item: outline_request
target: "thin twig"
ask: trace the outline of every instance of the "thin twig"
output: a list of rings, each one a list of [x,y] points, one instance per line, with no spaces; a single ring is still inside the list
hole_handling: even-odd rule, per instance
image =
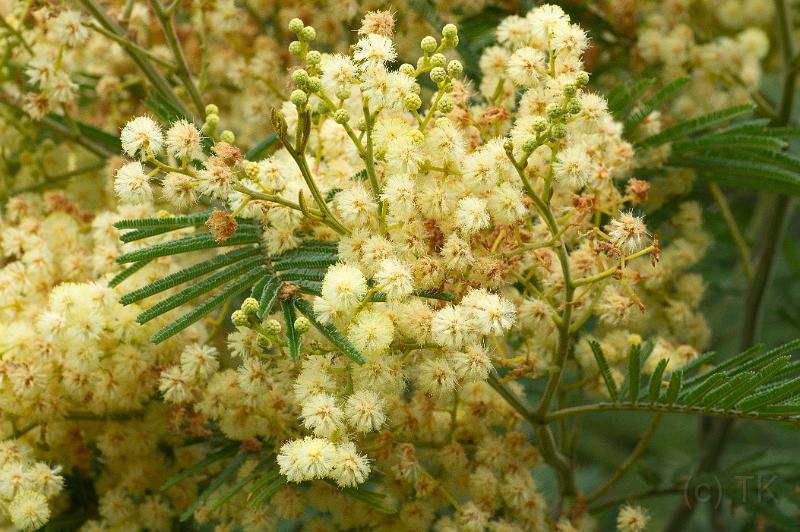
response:
[[[187,91],[197,111],[198,116],[202,119],[205,119],[205,105],[197,87],[192,78],[192,74],[176,32],[175,28],[173,15],[177,2],[171,6],[165,9],[159,0],[150,0],[155,14],[162,28],[167,44],[171,51],[175,59],[177,66],[177,75]]]
[[[602,496],[618,482],[630,468],[643,454],[649,442],[655,434],[663,414],[658,412],[653,419],[648,429],[643,433],[634,449],[628,457],[612,474],[606,481],[586,498],[586,502],[590,503],[596,500]]]

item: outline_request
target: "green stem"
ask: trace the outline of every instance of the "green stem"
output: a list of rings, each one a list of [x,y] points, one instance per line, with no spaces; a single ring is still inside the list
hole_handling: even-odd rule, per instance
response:
[[[635,448],[628,457],[614,472],[605,482],[586,498],[586,502],[590,503],[596,500],[602,496],[619,481],[630,468],[643,454],[649,442],[655,434],[663,414],[658,412],[655,416],[646,432],[642,434]]]
[[[670,413],[686,415],[709,416],[730,419],[742,419],[789,422],[797,424],[800,420],[799,416],[750,412],[746,413],[734,410],[709,409],[701,406],[693,406],[689,407],[682,405],[659,403],[620,403],[602,402],[570,407],[550,412],[544,419],[548,422],[555,421],[565,417],[569,417],[592,413],[609,412],[629,412]]]
[[[118,43],[125,49],[142,55],[169,70],[176,70],[176,65],[160,58],[140,46],[125,36],[121,36],[102,27],[92,23],[88,23],[86,26],[96,32]]]
[[[150,58],[140,53],[134,49],[130,48],[126,50],[133,61],[157,91],[158,91],[179,110],[186,116],[191,116],[181,100],[176,96],[172,88],[163,75],[150,61]],[[127,32],[107,14],[104,7],[99,4],[96,0],[79,0],[81,4],[103,28],[119,36],[124,36]]]
[[[32,48],[24,38],[19,30],[11,26],[11,24],[6,21],[4,16],[0,15],[0,24],[7,29],[10,33],[16,37],[30,55],[34,55]]]
[[[14,190],[10,192],[10,196],[24,193],[41,191],[61,183],[73,177],[101,169],[107,164],[105,160],[92,163],[79,168],[46,178],[43,182]]]
[[[752,263],[751,264],[750,253],[747,244],[737,224],[726,198],[717,184],[709,182],[708,185],[709,190],[717,203],[724,221],[733,240],[741,261],[744,273],[748,280],[752,280],[753,276]]]
[[[173,14],[175,4],[166,10],[162,5],[160,0],[151,0],[151,4],[154,12],[162,28],[168,46],[172,52],[177,65],[177,75],[186,89],[197,111],[198,115],[201,119],[205,119],[205,105],[199,92],[192,78],[191,71],[176,33]]]
[[[369,112],[368,103],[366,100],[363,109],[366,125],[366,151],[363,157],[373,196],[373,198],[377,205],[377,212],[380,231],[384,236],[387,232],[386,228],[384,207],[383,202],[380,198],[380,189],[377,178],[374,162],[374,154],[372,134],[373,130],[375,116],[371,116]]]

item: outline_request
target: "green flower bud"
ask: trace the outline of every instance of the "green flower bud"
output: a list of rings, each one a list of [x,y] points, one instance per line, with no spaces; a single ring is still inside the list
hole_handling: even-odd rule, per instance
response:
[[[301,108],[305,106],[308,100],[307,95],[305,92],[299,89],[297,89],[292,92],[290,96],[290,100],[296,107]]]
[[[295,320],[294,325],[295,330],[300,334],[302,334],[308,331],[310,327],[310,323],[308,319],[304,316],[300,316]]]
[[[367,124],[366,120],[363,117],[358,120],[356,128],[360,131],[365,131],[367,128]]]
[[[309,78],[308,72],[303,69],[298,69],[293,71],[291,75],[293,81],[297,87],[304,87],[306,84]]]
[[[433,67],[444,67],[447,63],[447,57],[440,53],[436,53],[430,57],[430,62]]]
[[[233,132],[229,130],[223,130],[220,135],[220,140],[229,144],[233,144],[235,141],[235,136]]]
[[[350,121],[350,116],[349,112],[345,109],[339,109],[334,112],[333,118],[335,122],[339,124],[344,124]]]
[[[413,65],[407,63],[403,63],[398,69],[401,73],[410,77],[414,77],[416,71]]]
[[[254,315],[257,311],[259,307],[259,302],[254,298],[248,296],[243,302],[240,308],[242,312],[249,316],[250,315]]]
[[[444,92],[448,93],[452,92],[453,88],[453,83],[451,79],[446,79],[444,83],[443,83],[441,87]]]
[[[578,87],[583,87],[587,85],[589,81],[589,75],[586,71],[581,71],[576,74],[575,83]]]
[[[571,114],[577,114],[581,112],[582,108],[582,107],[581,103],[577,100],[573,100],[568,101],[570,102],[567,105],[567,111]]]
[[[297,34],[301,32],[304,28],[304,24],[302,20],[298,18],[294,18],[289,21],[288,28],[291,33]]]
[[[219,121],[219,116],[216,114],[210,114],[206,116],[205,124],[212,128],[214,128],[218,125]]]
[[[311,65],[318,65],[321,61],[321,53],[316,50],[312,50],[307,53],[306,58],[306,62]]]
[[[276,336],[281,333],[282,329],[280,322],[274,319],[269,319],[264,323],[263,328],[266,333],[273,336]]]
[[[316,37],[316,31],[312,26],[306,26],[298,33],[298,37],[301,41],[308,42],[314,41]]]
[[[552,120],[561,116],[562,112],[560,105],[556,103],[551,103],[546,106],[546,114],[548,118]]]
[[[214,104],[207,104],[205,108],[205,113],[208,115],[217,115],[219,112],[218,106]]]
[[[554,139],[560,139],[564,138],[567,134],[567,128],[562,124],[554,124],[551,129],[551,137]]]
[[[444,68],[438,67],[434,67],[430,72],[430,78],[435,84],[439,85],[443,84],[447,79],[447,74]]]
[[[448,98],[442,98],[438,105],[438,110],[445,114],[449,113],[453,110],[454,106],[453,101]]]
[[[299,56],[302,52],[302,43],[298,41],[292,41],[289,46],[288,50],[291,55]]]
[[[457,27],[453,24],[446,24],[442,29],[442,33],[443,37],[450,39],[457,37],[458,33]]]
[[[231,320],[234,325],[238,327],[245,327],[249,326],[250,322],[249,323],[249,318],[246,313],[241,310],[235,310],[231,316]]]
[[[454,78],[460,77],[463,72],[463,66],[461,62],[457,60],[451,60],[447,66],[447,71],[450,76]]]
[[[328,103],[326,101],[322,100],[318,100],[317,99],[315,112],[319,114],[325,114],[329,112],[330,111],[330,107]]]
[[[422,103],[420,96],[416,94],[410,94],[405,97],[404,102],[404,106],[406,110],[411,111],[416,111],[421,107]]]
[[[530,136],[525,139],[522,146],[524,151],[529,153],[534,151],[537,146],[537,140],[535,136]]]
[[[321,89],[321,80],[317,77],[310,77],[307,82],[306,87],[310,93],[318,93]]]
[[[343,84],[338,86],[337,87],[335,93],[336,97],[341,100],[345,100],[351,96],[351,90],[349,86]]]
[[[427,36],[422,39],[421,44],[421,48],[424,52],[429,54],[434,53],[437,47],[437,42],[435,38],[431,36]]]
[[[532,126],[534,130],[539,133],[543,132],[548,128],[548,123],[546,119],[542,117],[536,117],[533,121]]]
[[[514,145],[513,147],[513,142],[511,138],[505,138],[503,141],[503,147],[506,153],[509,154],[513,153]]]
[[[577,88],[576,85],[572,84],[566,84],[563,88],[563,92],[564,96],[570,98],[574,97],[577,92]]]

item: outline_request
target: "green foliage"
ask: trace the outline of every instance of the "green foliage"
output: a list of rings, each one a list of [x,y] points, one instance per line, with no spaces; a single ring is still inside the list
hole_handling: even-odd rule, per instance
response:
[[[236,454],[239,447],[238,444],[231,443],[210,454],[201,460],[189,467],[181,471],[164,482],[161,487],[161,491],[165,491],[183,480],[198,474],[202,472],[215,463]]]
[[[291,301],[285,300],[281,300],[281,306],[285,322],[286,329],[287,345],[291,359],[296,361],[299,356],[301,338],[294,325],[297,318],[294,306]]]
[[[121,298],[123,305],[131,304],[187,283],[191,284],[159,301],[139,314],[137,321],[144,323],[204,296],[210,296],[155,334],[152,340],[158,344],[196,322],[238,294],[249,289],[251,296],[259,301],[257,319],[263,319],[271,310],[283,285],[289,283],[296,286],[303,293],[319,295],[323,278],[328,267],[338,261],[336,242],[308,241],[278,256],[269,256],[263,252],[260,239],[260,228],[251,219],[237,219],[239,223],[235,234],[223,243],[219,243],[206,231],[167,242],[152,245],[118,257],[118,262],[135,262],[111,281],[117,285],[155,258],[233,245],[236,249],[201,261],[130,292]],[[289,352],[294,360],[299,356],[300,337],[294,329],[297,308],[306,308],[311,322],[339,349],[359,363],[365,359],[334,326],[319,324],[307,302],[297,298],[295,303],[282,301],[281,306],[285,317]],[[132,234],[142,239],[189,227],[202,227],[210,214],[206,212],[182,216],[119,221],[115,224],[116,228],[133,230],[122,235],[123,239]],[[448,294],[421,292],[426,297],[448,298]]]
[[[191,285],[161,301],[140,314],[136,319],[141,323],[145,323],[150,320],[182,305],[230,281],[235,281],[245,274],[249,275],[254,271],[259,272],[258,267],[264,261],[259,257],[251,257],[226,268],[213,274],[207,278],[197,283]],[[145,288],[152,288],[152,284]]]
[[[150,260],[144,260],[132,264],[116,275],[109,281],[109,286],[114,287],[120,284],[148,264],[149,264]]]
[[[228,463],[221,473],[214,477],[208,485],[180,516],[181,523],[191,518],[198,506],[204,502],[212,495],[230,478],[235,475],[241,465],[249,456],[245,453],[241,453]]]
[[[364,356],[353,346],[345,336],[332,325],[321,323],[316,317],[310,304],[306,301],[301,299],[297,299],[294,304],[300,312],[307,318],[312,325],[316,328],[335,346],[342,352],[358,364],[362,364],[367,361]]]
[[[89,140],[108,151],[109,154],[118,153],[120,144],[120,137],[80,121],[53,113],[48,113],[47,117],[67,128],[77,128],[80,136]]]
[[[615,403],[618,399],[619,395],[617,387],[611,374],[610,369],[601,347],[597,341],[591,341],[590,345],[599,369],[607,388],[610,397]]]
[[[269,313],[276,299],[282,284],[276,277],[271,275],[267,277],[267,281],[259,295],[258,299],[259,303],[257,314],[258,319],[263,319],[263,317]]]
[[[244,259],[253,257],[259,253],[259,249],[254,246],[241,247],[232,251],[198,263],[177,272],[172,273],[146,286],[128,293],[119,300],[124,305],[131,304],[202,276],[216,270],[236,263]],[[145,265],[146,260],[129,267],[127,271],[139,264]]]
[[[650,78],[646,78],[637,81],[629,85],[623,84],[616,87],[607,94],[608,110],[616,120],[624,121],[627,114],[631,109],[646,93],[650,89],[656,80]]]
[[[244,158],[247,160],[254,161],[260,157],[279,141],[276,134],[272,133],[257,143],[246,153]]]
[[[671,143],[669,154],[664,166],[693,169],[701,179],[752,189],[800,196],[800,159],[787,153],[788,139],[798,133],[795,127],[769,127],[769,119],[753,118],[754,106],[750,104],[737,105],[674,124],[651,136],[643,137],[639,136],[639,127],[646,117],[680,92],[687,82],[687,78],[679,78],[658,89],[651,97],[639,103],[654,84],[652,79],[641,80],[631,85],[620,85],[608,94],[608,107],[613,116],[624,123],[624,135],[633,142],[638,149],[655,148]]]
[[[249,288],[263,273],[263,270],[260,268],[249,272],[243,276],[232,281],[228,284],[219,292],[195,307],[189,312],[167,326],[158,331],[152,338],[153,343],[159,343],[171,337],[199,320],[224,303],[228,300]]]
[[[148,98],[143,101],[147,107],[159,120],[163,124],[170,124],[182,119],[192,122],[191,117],[187,116],[169,100],[156,91],[152,91]]]
[[[655,94],[642,104],[636,107],[624,121],[624,133],[627,137],[636,132],[638,128],[648,115],[657,109],[683,89],[690,79],[686,77],[681,77],[674,80],[658,90]],[[626,103],[626,109],[632,103]],[[649,87],[647,83],[644,84]]]
[[[629,410],[713,415],[736,418],[800,420],[800,364],[791,362],[791,353],[800,349],[800,338],[763,353],[763,346],[756,346],[713,367],[709,367],[716,354],[708,353],[670,374],[668,384],[663,380],[668,367],[666,359],[660,361],[646,386],[640,389],[640,370],[646,350],[632,349],[629,357],[627,382],[620,391],[613,382],[606,358],[597,342],[590,344],[612,402],[597,404],[598,410]],[[647,393],[648,403],[642,403],[637,399]],[[592,405],[574,408],[590,410]],[[666,384],[666,393],[662,392]]]
[[[642,148],[659,146],[688,136],[697,133],[715,128],[729,123],[738,118],[747,117],[751,116],[754,108],[753,104],[743,104],[700,116],[696,118],[678,123],[638,142],[637,147]]]

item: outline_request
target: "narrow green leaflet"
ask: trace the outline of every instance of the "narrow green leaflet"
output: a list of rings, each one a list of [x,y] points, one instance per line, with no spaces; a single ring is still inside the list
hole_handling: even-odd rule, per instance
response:
[[[109,281],[109,286],[113,287],[117,286],[130,277],[145,266],[150,263],[150,260],[143,260],[132,264],[116,275]]]
[[[257,507],[268,502],[272,496],[285,486],[287,485],[288,481],[284,476],[278,476],[264,489],[257,494],[253,499],[251,503],[251,507]]]
[[[196,264],[168,275],[123,296],[120,301],[124,306],[159,293],[184,283],[198,278],[206,274],[245,259],[259,254],[260,250],[254,246],[237,249]]]
[[[160,488],[161,492],[166,490],[185,479],[200,473],[213,464],[230,456],[233,456],[238,451],[239,447],[238,443],[229,445],[207,456],[202,460],[187,468],[181,471],[164,482]]]
[[[617,387],[611,374],[610,369],[601,347],[597,341],[591,341],[590,345],[602,377],[603,377],[605,383],[612,401],[616,402],[619,398]]]
[[[211,275],[205,279],[189,286],[179,292],[164,299],[138,315],[136,320],[143,324],[147,322],[204,294],[225,283],[237,279],[246,274],[251,277],[254,272],[264,273],[263,269],[257,267],[263,263],[261,257],[250,257]]]
[[[231,477],[236,473],[241,465],[248,457],[247,453],[242,453],[237,456],[225,467],[221,473],[217,475],[191,504],[180,516],[179,520],[183,522],[189,519],[194,513],[198,506],[204,502],[212,495]]]
[[[177,320],[156,333],[151,340],[154,343],[159,343],[171,337],[196,322],[229,299],[240,293],[250,287],[258,277],[264,274],[265,268],[258,268],[228,284],[218,293],[211,297]]]
[[[310,303],[302,299],[295,299],[295,306],[309,321],[318,330],[336,347],[355,362],[362,365],[366,360],[363,354],[358,351],[341,332],[332,325],[321,323],[316,317]]]
[[[635,108],[624,122],[624,136],[629,137],[649,115],[684,88],[689,81],[689,77],[682,77],[674,80],[662,87],[650,98],[642,104]]]
[[[209,510],[212,512],[220,508],[226,502],[243,490],[245,486],[253,481],[263,474],[260,470],[269,462],[265,461],[262,461],[255,467],[253,471],[240,479],[232,486],[224,492],[209,506]],[[277,474],[277,471],[271,471],[266,474]]]
[[[275,277],[271,275],[268,280],[261,293],[259,299],[259,307],[256,315],[259,320],[269,313],[276,299],[282,285],[282,282]]]
[[[118,229],[145,229],[159,227],[172,227],[175,229],[191,226],[198,226],[204,224],[211,212],[212,211],[209,210],[180,216],[133,219],[124,219],[116,222],[112,225]]]
[[[133,262],[167,256],[220,247],[228,247],[247,244],[253,244],[259,242],[259,235],[254,232],[234,235],[222,243],[216,241],[210,233],[202,233],[155,245],[120,255],[117,259],[118,263]]]
[[[291,301],[285,300],[281,300],[281,307],[283,312],[286,328],[287,346],[292,360],[298,360],[301,339],[300,335],[296,330],[294,325],[297,318],[294,306]]]
[[[800,338],[765,352],[762,346],[756,346],[726,360],[715,367],[708,369],[715,353],[707,353],[671,373],[666,393],[662,395],[663,377],[669,366],[668,359],[659,360],[646,389],[649,402],[638,401],[640,388],[636,386],[647,349],[631,350],[628,366],[628,377],[622,390],[617,390],[611,378],[610,369],[598,343],[589,342],[613,402],[565,408],[562,412],[631,411],[667,412],[683,414],[721,416],[735,418],[800,422],[800,361],[791,361],[791,353],[800,349]],[[551,417],[560,417],[557,410]]]
[[[640,387],[641,375],[642,352],[640,345],[635,345],[631,347],[629,354],[628,367],[628,387],[630,400],[634,405],[637,401]]]
[[[663,374],[668,364],[668,359],[664,359],[660,360],[650,379],[648,389],[648,398],[651,404],[657,401],[661,391]]]
[[[278,142],[278,138],[276,134],[272,133],[254,145],[245,155],[246,160],[253,161],[261,157],[270,148]]]
[[[697,118],[685,121],[665,129],[659,133],[649,137],[639,142],[637,146],[641,148],[658,146],[677,139],[688,136],[695,133],[713,128],[751,114],[754,108],[750,103],[732,107],[704,115]]]
[[[618,120],[622,120],[628,111],[649,89],[654,83],[655,79],[643,79],[634,83],[625,85],[620,85],[613,90],[607,95],[608,109],[614,118]]]

